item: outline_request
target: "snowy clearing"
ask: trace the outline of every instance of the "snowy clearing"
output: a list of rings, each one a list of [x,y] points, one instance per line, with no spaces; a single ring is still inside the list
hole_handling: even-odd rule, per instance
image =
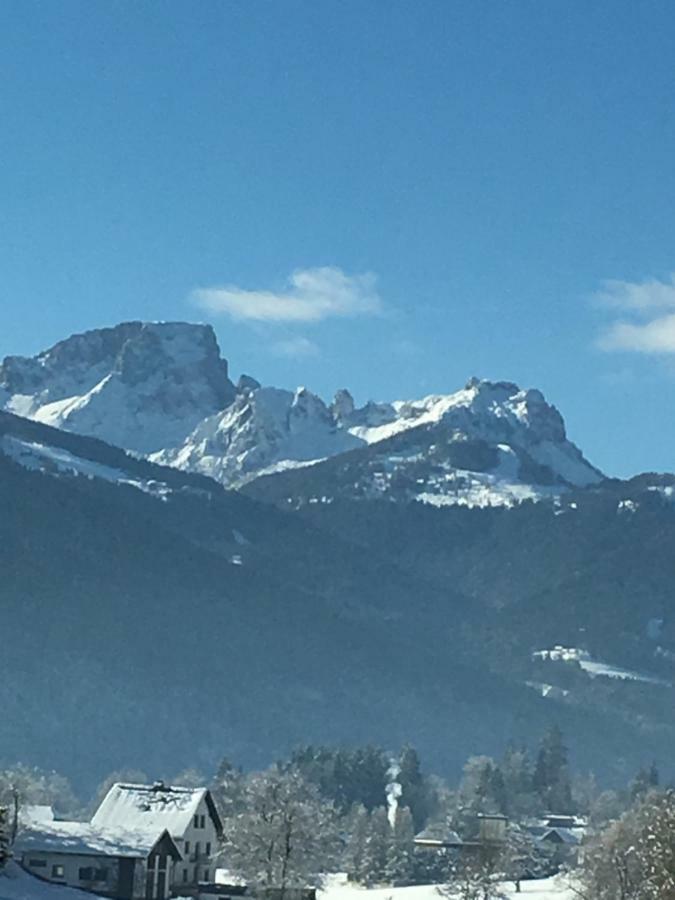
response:
[[[569,648],[558,645],[551,649],[537,651],[532,654],[532,659],[546,660],[562,662],[576,662],[591,677],[601,676],[628,681],[634,681],[669,687],[673,685],[661,678],[612,665],[593,659],[587,651],[574,648]]]
[[[10,862],[0,876],[0,900],[81,900],[88,895],[79,889],[47,883],[27,873],[15,863]]]
[[[171,492],[170,488],[163,482],[133,478],[121,470],[84,458],[78,457],[64,449],[35,442],[26,441],[6,434],[0,441],[0,451],[20,465],[30,470],[56,473],[66,475],[100,479],[114,483],[128,485],[159,497],[166,498]]]
[[[442,896],[435,885],[429,885],[406,887],[367,889],[332,881],[318,895],[321,900],[442,900]],[[520,894],[516,893],[513,883],[504,884],[504,889],[509,898],[525,897],[529,900],[573,900],[574,893],[562,878],[556,877],[538,880],[522,881]]]

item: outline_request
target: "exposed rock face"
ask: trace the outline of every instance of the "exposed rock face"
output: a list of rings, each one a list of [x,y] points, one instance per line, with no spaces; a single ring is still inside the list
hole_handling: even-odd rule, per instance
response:
[[[349,483],[340,490],[353,489],[359,496],[376,494],[433,503],[460,502],[471,504],[508,503],[554,495],[570,486],[583,487],[603,478],[566,437],[563,419],[538,390],[521,390],[515,383],[473,380],[456,393],[388,403],[369,402],[357,409],[349,390],[339,390],[330,406],[304,386],[294,392],[262,386],[250,375],[242,375],[235,389],[211,328],[200,324],[131,322],[74,336],[33,358],[9,357],[0,368],[0,408],[62,429],[93,436],[176,467],[209,475],[229,487],[237,487],[265,474],[296,468],[371,447],[367,455],[348,458]]]
[[[176,445],[205,417],[227,406],[235,397],[235,390],[228,376],[227,362],[221,358],[214,332],[209,326],[174,323],[149,323],[131,322],[74,336],[33,358],[8,357],[0,368],[0,385],[4,390],[4,407],[8,410],[60,428],[94,436],[135,451],[145,453]]]
[[[330,411],[319,397],[302,387],[295,392],[266,387],[239,395],[227,409],[201,422],[180,448],[153,454],[153,461],[208,475],[229,486],[237,486],[274,467],[281,469],[305,464],[364,445],[365,441],[340,428]]]

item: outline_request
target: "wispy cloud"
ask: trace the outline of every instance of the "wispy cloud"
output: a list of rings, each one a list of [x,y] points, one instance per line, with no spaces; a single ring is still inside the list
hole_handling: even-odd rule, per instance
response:
[[[601,289],[592,296],[597,304],[605,308],[623,312],[623,316],[612,321],[601,334],[597,342],[598,346],[605,351],[625,351],[656,355],[675,354],[675,274],[671,274],[668,280],[662,281],[651,279],[640,282],[632,282],[613,280],[604,282]]]
[[[338,267],[319,267],[293,271],[283,290],[249,290],[233,285],[219,287],[199,288],[193,292],[192,299],[201,307],[213,313],[225,314],[236,320],[285,323],[300,322],[317,322],[334,317],[350,317],[380,314],[383,310],[383,304],[376,285],[376,277],[371,273],[348,275]]]
[[[298,336],[276,342],[272,348],[273,352],[277,355],[289,358],[300,358],[315,357],[320,355],[320,350],[317,344],[303,336]]]

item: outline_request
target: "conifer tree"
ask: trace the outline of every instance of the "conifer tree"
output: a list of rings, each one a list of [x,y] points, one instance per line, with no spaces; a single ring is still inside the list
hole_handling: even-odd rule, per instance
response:
[[[385,875],[387,882],[393,885],[405,885],[411,883],[414,871],[414,839],[415,831],[411,812],[407,807],[397,809],[393,827],[390,832]]]
[[[556,724],[544,736],[541,742],[533,778],[533,783],[542,803],[548,811],[568,814],[574,811],[568,765],[568,750],[564,743],[563,736]]]
[[[347,824],[348,836],[345,858],[346,869],[350,879],[361,884],[366,880],[365,857],[370,824],[368,812],[362,804],[357,804],[352,809],[349,815]]]
[[[2,870],[10,857],[9,840],[9,826],[7,809],[3,807],[0,807],[0,871]]]
[[[377,806],[370,815],[368,831],[364,847],[362,880],[364,884],[370,885],[384,881],[386,877],[386,872],[389,850],[389,845],[391,841],[391,827],[385,809]]]
[[[402,789],[401,803],[410,810],[415,831],[419,833],[432,815],[435,798],[431,789],[421,770],[421,765],[418,753],[412,746],[406,745],[401,752],[397,780]]]

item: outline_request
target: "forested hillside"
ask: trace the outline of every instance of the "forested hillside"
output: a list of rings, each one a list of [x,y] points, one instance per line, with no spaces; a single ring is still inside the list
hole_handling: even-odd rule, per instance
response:
[[[289,513],[219,488],[215,483],[133,460],[116,449],[8,416],[2,422],[4,435],[44,449],[40,468],[0,453],[0,556],[3,626],[0,757],[58,768],[88,786],[121,763],[159,770],[197,764],[209,768],[225,753],[243,765],[264,764],[301,742],[363,743],[372,740],[393,748],[413,740],[437,771],[454,772],[474,752],[499,753],[508,742],[537,735],[554,719],[566,730],[578,766],[623,779],[647,758],[656,758],[666,771],[674,732],[671,688],[649,683],[595,679],[567,664],[531,662],[530,651],[588,630],[590,648],[615,653],[618,661],[667,674],[644,635],[648,618],[668,614],[668,507],[614,518],[616,534],[607,533],[599,509],[578,538],[572,523],[586,521],[583,511],[558,516],[540,506],[503,511],[436,510],[380,504],[315,506],[304,513]],[[638,523],[641,543],[661,548],[664,563],[632,608],[627,585],[610,614],[599,582],[625,554]],[[579,685],[564,698],[543,697],[538,686],[553,668]],[[130,472],[115,482],[82,474],[86,462]],[[49,446],[52,460],[66,447],[79,476],[43,463]],[[669,619],[658,644],[668,653]],[[615,583],[626,584],[629,556]],[[606,537],[610,550],[598,553]]]

